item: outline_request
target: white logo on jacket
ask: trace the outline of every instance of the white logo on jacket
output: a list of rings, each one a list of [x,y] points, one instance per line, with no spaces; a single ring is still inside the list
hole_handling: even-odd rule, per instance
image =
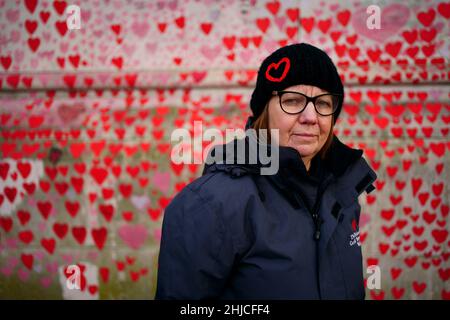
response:
[[[352,221],[352,228],[354,232],[351,234],[350,235],[350,240],[349,242],[350,246],[354,246],[356,243],[359,247],[361,246],[360,237],[360,232],[355,218]]]

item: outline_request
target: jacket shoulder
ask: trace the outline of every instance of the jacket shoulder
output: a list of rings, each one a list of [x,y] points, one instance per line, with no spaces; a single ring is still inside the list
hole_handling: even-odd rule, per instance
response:
[[[238,177],[234,177],[224,172],[218,171],[209,173],[208,173],[198,178],[186,186],[182,191],[195,193],[203,202],[207,203],[214,209],[218,209],[224,205],[228,207],[232,204],[237,205],[243,204],[253,196],[258,194],[254,181],[250,175],[246,175]]]
[[[239,178],[233,178],[223,172],[219,172],[208,173],[200,177],[189,184],[175,197],[166,209],[166,213],[173,218],[180,215],[197,216],[203,216],[207,219],[218,219],[224,227],[234,233],[233,238],[236,242],[241,244],[246,242],[247,237],[251,232],[247,230],[249,219],[252,219],[252,212],[258,212],[261,208],[257,188],[251,176],[243,176]]]
[[[234,179],[222,172],[216,172],[203,175],[189,184],[179,193],[175,197],[166,209],[164,216],[165,223],[178,225],[183,224],[187,221],[195,221],[196,227],[189,228],[188,224],[186,227],[192,232],[198,233],[198,230],[210,229],[215,225],[217,233],[223,235],[228,234],[231,240],[232,246],[236,252],[243,252],[247,249],[250,242],[250,238],[253,234],[249,222],[253,212],[259,210],[258,196],[255,190],[255,185],[250,176],[244,176],[238,179]]]

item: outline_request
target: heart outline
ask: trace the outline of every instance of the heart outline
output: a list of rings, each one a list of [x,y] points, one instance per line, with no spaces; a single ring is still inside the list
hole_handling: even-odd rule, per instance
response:
[[[265,75],[267,80],[274,82],[281,82],[286,76],[290,68],[290,60],[288,57],[284,57],[277,63],[271,63],[266,70],[266,71]],[[275,78],[271,76],[269,72],[270,72],[272,68],[275,68],[276,71],[284,61],[286,64],[285,68],[282,74],[279,78]]]

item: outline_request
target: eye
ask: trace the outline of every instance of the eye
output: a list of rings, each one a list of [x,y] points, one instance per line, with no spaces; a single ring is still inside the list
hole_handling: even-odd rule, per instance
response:
[[[329,99],[323,98],[321,98],[316,101],[317,106],[323,108],[331,108],[332,106],[332,101]]]
[[[285,99],[284,98],[283,103],[291,105],[299,104],[300,103],[300,99],[292,98],[287,98],[289,99]]]
[[[285,94],[282,99],[282,103],[286,105],[297,106],[297,105],[301,105],[305,102],[305,98],[303,96],[295,94],[292,94],[288,93],[290,94]]]

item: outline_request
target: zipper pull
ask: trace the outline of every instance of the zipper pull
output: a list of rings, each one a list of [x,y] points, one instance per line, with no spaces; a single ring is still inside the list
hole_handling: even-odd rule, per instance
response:
[[[320,234],[321,234],[320,230],[316,229],[315,233],[314,234],[314,238],[317,242],[320,238]]]
[[[312,216],[312,217],[314,221],[315,227],[314,238],[317,242],[320,238],[321,230],[320,232],[321,223],[320,219],[317,213],[314,213]]]

